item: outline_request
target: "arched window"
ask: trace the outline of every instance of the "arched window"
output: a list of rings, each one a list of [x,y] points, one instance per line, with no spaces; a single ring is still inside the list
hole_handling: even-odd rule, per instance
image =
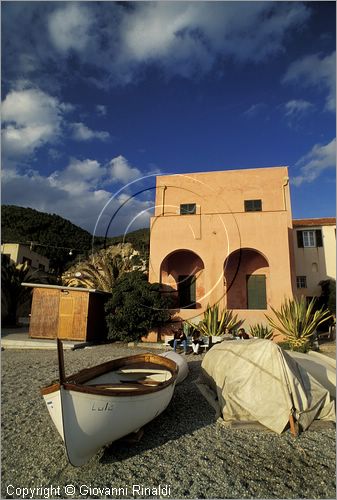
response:
[[[166,256],[161,265],[161,282],[167,293],[171,293],[175,300],[175,308],[194,309],[200,307],[199,301],[204,292],[202,278],[202,272],[204,268],[204,264],[202,260],[194,251],[183,250],[177,250]]]
[[[229,309],[267,309],[267,293],[269,274],[269,265],[267,259],[258,251],[254,249],[244,248],[235,251],[230,254],[225,261],[224,266],[226,306]]]

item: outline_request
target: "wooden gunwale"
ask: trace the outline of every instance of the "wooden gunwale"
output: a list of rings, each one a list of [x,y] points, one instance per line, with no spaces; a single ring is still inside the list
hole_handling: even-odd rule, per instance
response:
[[[41,389],[41,395],[47,395],[59,390],[61,386],[66,390],[96,395],[124,397],[129,396],[136,396],[160,391],[174,383],[178,374],[178,367],[172,360],[150,353],[146,353],[115,359],[80,371],[70,376],[66,377],[63,383],[55,383]],[[103,384],[112,388],[110,389],[102,388],[92,385],[86,385],[87,382],[99,376],[122,367],[134,368],[138,367],[145,368],[166,368],[173,375],[170,379],[162,382],[154,386],[148,386],[140,384],[131,383],[123,383],[123,390],[118,389],[116,384]],[[126,389],[129,385],[130,390]]]

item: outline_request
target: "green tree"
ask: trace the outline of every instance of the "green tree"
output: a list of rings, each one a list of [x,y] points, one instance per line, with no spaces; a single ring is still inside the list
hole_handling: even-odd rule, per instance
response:
[[[150,284],[147,280],[146,275],[139,271],[132,271],[123,275],[118,278],[112,291],[112,296],[106,305],[106,318],[108,329],[108,338],[114,340],[121,340],[125,341],[138,340],[153,328],[163,324],[170,319],[170,314],[169,309],[171,305],[170,301],[161,295],[160,285],[158,283]]]
[[[332,314],[336,315],[336,281],[333,279],[329,279],[325,280],[321,280],[319,284],[321,288],[321,295],[318,300],[319,305],[328,308]]]
[[[92,243],[92,237],[90,233],[75,225],[69,221],[55,214],[48,214],[29,208],[7,205],[3,205],[1,226],[3,243],[21,243],[29,246],[32,243],[33,250],[50,259],[50,266],[57,275],[61,274],[66,265],[72,261],[80,252],[85,254],[90,251]],[[74,250],[70,256],[70,249]]]

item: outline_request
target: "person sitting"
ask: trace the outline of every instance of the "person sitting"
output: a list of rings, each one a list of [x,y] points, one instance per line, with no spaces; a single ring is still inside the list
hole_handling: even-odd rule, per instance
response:
[[[187,354],[187,338],[184,332],[180,329],[174,333],[173,346],[173,350],[176,352],[177,345],[179,344],[183,346],[184,350],[184,354]]]
[[[199,331],[195,330],[192,336],[192,346],[194,356],[199,354],[200,345],[203,345],[203,341],[202,339]]]
[[[245,332],[244,328],[240,328],[238,331],[238,335],[240,339],[249,339],[250,337],[248,333],[246,332]]]

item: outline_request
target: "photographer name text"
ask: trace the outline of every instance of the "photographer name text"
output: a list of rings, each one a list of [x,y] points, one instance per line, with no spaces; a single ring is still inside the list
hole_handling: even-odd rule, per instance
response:
[[[141,484],[135,484],[128,486],[119,487],[111,486],[93,486],[90,484],[82,484],[78,485],[70,484],[63,486],[56,486],[52,485],[48,486],[26,487],[16,486],[9,484],[6,489],[8,497],[29,499],[40,498],[46,499],[58,497],[64,498],[71,497],[90,497],[94,496],[103,497],[132,497],[136,496],[141,498],[145,498],[153,496],[163,498],[171,496],[171,486],[161,484],[154,486],[148,486]]]

